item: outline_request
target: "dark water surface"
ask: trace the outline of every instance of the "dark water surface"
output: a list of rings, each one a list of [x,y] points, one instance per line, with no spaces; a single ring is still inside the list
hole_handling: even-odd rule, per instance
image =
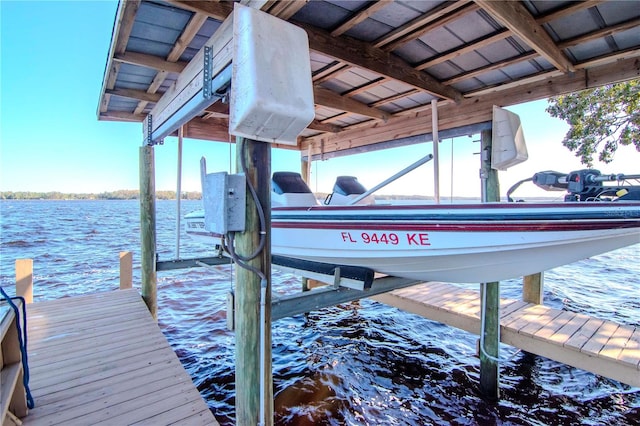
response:
[[[476,353],[476,336],[366,299],[273,322],[273,365],[276,424],[286,425],[326,424],[331,425],[427,425],[432,424],[479,425],[640,425],[640,390],[540,357],[519,353],[501,365],[501,400],[494,404],[478,396],[479,362]],[[1,201],[0,206],[0,258],[1,286],[9,293],[14,293],[15,258],[34,258],[35,301],[101,291],[110,291],[118,288],[118,252],[134,252],[134,285],[139,288],[139,207],[137,201]],[[159,324],[221,424],[234,424],[234,334],[226,329],[226,294],[232,285],[232,272],[228,266],[209,271],[201,268],[158,273]],[[640,244],[549,271],[545,275],[545,304],[635,326],[640,326]],[[175,248],[175,202],[158,200],[158,249],[161,260],[173,259]],[[281,293],[299,289],[299,278],[274,272],[274,292]],[[180,250],[182,259],[210,253],[184,235]],[[501,283],[502,296],[520,298],[520,284],[515,280]],[[200,202],[183,202],[182,214],[199,208]],[[514,354],[514,349],[504,346],[501,356]]]

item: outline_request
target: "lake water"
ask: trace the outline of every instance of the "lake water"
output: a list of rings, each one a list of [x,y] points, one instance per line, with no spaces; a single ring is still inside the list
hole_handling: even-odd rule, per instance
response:
[[[491,404],[478,395],[479,363],[476,353],[476,336],[366,299],[285,319],[272,323],[275,423],[285,425],[329,424],[334,425],[378,424],[531,425],[583,424],[588,425],[640,425],[640,390],[544,358],[520,353],[501,365],[501,400]],[[118,289],[120,250],[134,253],[134,286],[139,288],[140,274],[139,202],[135,201],[1,201],[0,263],[1,285],[9,294],[14,294],[15,258],[34,259],[34,301]],[[227,265],[213,271],[201,268],[158,273],[159,325],[221,424],[234,424],[234,333],[226,329],[226,294],[232,285],[232,273]],[[640,244],[549,271],[545,275],[545,304],[640,327]],[[158,250],[161,261],[174,258],[176,213],[174,201],[157,201]],[[274,272],[274,291],[280,293],[300,288],[299,278]],[[213,254],[183,235],[181,258]],[[519,298],[521,286],[516,280],[501,283],[502,297]],[[182,202],[182,214],[201,208],[198,201]],[[504,346],[502,356],[512,355],[514,349]]]

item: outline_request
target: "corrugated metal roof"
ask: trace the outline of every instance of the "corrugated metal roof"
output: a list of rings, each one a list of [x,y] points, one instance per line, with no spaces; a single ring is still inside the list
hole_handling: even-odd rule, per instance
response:
[[[450,113],[465,116],[456,123],[461,126],[477,123],[487,118],[479,112],[495,102],[505,105],[537,99],[590,86],[589,73],[598,74],[597,85],[637,77],[640,73],[640,1],[634,1],[474,1],[297,1],[265,2],[262,9],[304,27],[310,36],[312,74],[316,88],[329,90],[335,94],[334,101],[343,98],[392,115],[388,120],[362,114],[364,110],[345,111],[344,103],[332,102],[329,97],[316,106],[316,119],[302,135],[300,147],[323,138],[340,141],[372,127],[398,126],[410,114],[419,114],[429,110],[433,99],[439,99],[443,107],[441,116]],[[232,2],[144,1],[122,1],[117,15],[99,106],[99,119],[142,121],[159,97],[171,87],[183,66],[191,60],[215,32],[232,9]],[[214,112],[202,112],[201,116],[225,117],[225,105],[217,105]],[[329,37],[335,51],[324,45],[323,37]]]

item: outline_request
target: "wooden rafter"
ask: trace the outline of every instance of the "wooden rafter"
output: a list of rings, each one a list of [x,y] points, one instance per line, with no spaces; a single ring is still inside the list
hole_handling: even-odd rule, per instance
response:
[[[308,127],[308,129],[331,133],[338,133],[342,131],[342,127],[328,123],[323,123],[317,120],[313,120],[311,124]]]
[[[135,114],[127,112],[119,111],[108,111],[100,114],[100,120],[117,121],[143,122],[145,115],[141,114]]]
[[[509,30],[502,30],[489,35],[481,37],[463,46],[456,47],[425,61],[415,65],[415,68],[419,70],[423,70],[447,61],[451,60],[478,49],[504,39],[512,35]]]
[[[490,120],[492,105],[508,106],[513,104],[546,98],[558,94],[578,91],[587,88],[600,78],[605,79],[612,74],[620,81],[636,77],[638,72],[638,63],[634,57],[627,59],[622,59],[616,62],[592,67],[572,74],[566,74],[556,70],[536,78],[514,82],[508,90],[486,91],[483,96],[475,96],[464,100],[458,104],[451,102],[439,104],[439,130],[451,129]],[[430,105],[424,105],[419,112],[415,110],[410,113],[406,111],[396,114],[386,123],[377,122],[373,125],[357,125],[346,128],[341,132],[333,135],[319,135],[302,139],[300,146],[300,150],[307,150],[310,144],[312,156],[319,153],[322,145],[325,153],[405,137],[431,133]]]
[[[156,93],[148,93],[147,91],[132,89],[107,89],[105,93],[111,95],[123,97],[131,99],[135,99],[147,102],[151,102],[155,103],[160,99],[161,95]]]
[[[381,85],[390,80],[384,77],[378,77],[364,84],[360,85],[341,93],[342,96],[347,96],[351,97],[361,93],[365,92]]]
[[[130,36],[138,9],[140,4],[140,0],[130,0],[119,4],[118,14],[119,24],[115,29],[114,40],[111,46],[110,58],[115,54],[120,54],[125,52],[127,43]],[[103,82],[103,90],[112,89],[114,88],[120,66],[120,63],[109,60],[108,67],[108,71],[105,75],[105,79]],[[107,111],[111,95],[105,94],[99,107],[99,113]]]
[[[164,0],[168,3],[180,8],[205,15],[219,21],[223,21],[233,12],[233,2],[219,1],[186,0]]]
[[[608,27],[575,37],[571,39],[568,39],[558,43],[559,48],[563,49],[571,47],[594,40],[606,37],[624,31],[640,26],[640,19],[631,19],[612,26]]]
[[[445,81],[446,84],[454,84],[464,80],[476,77],[490,71],[496,70],[521,62],[532,59],[540,55],[536,52],[530,52],[522,54],[516,56],[472,70],[460,74],[446,80]]]
[[[306,30],[309,36],[310,49],[335,58],[348,64],[370,70],[383,76],[403,82],[411,86],[445,99],[460,101],[462,94],[454,88],[442,84],[424,72],[418,71],[398,57],[382,50],[373,47],[369,44],[356,39],[344,36],[333,37],[327,32],[303,23],[295,23]]]
[[[632,19],[612,26],[581,35],[571,39],[558,43],[558,47],[562,49],[567,48],[598,39],[626,30],[637,27],[640,23],[640,19]],[[506,67],[514,64],[532,59],[540,55],[536,52],[530,52],[485,66],[465,72],[443,81],[443,83],[452,85],[465,80],[476,77],[490,71]],[[574,65],[574,69],[580,69],[579,63]]]
[[[319,70],[313,74],[312,78],[315,83],[320,83],[328,80],[343,72],[344,72],[351,68],[349,65],[339,61],[334,61],[334,62]]]
[[[372,108],[360,102],[354,100],[348,97],[342,96],[330,90],[315,86],[314,91],[314,100],[316,104],[361,115],[386,121],[390,116],[389,114],[376,108]]]
[[[374,47],[381,48],[386,51],[392,51],[400,46],[418,38],[427,32],[444,25],[452,20],[456,19],[465,14],[479,9],[476,5],[470,3],[466,0],[456,2],[447,2],[421,16],[394,30],[372,43]]]
[[[332,31],[331,30],[331,35],[335,37],[340,35],[362,22],[367,19],[371,16],[389,5],[394,0],[379,0],[374,2],[373,2],[361,10],[352,17],[343,23]]]
[[[124,53],[114,55],[114,60],[118,62],[151,68],[160,71],[166,71],[180,74],[186,65],[186,62],[169,62],[157,56],[134,52],[126,52]]]
[[[513,1],[473,0],[480,6],[537,52],[546,59],[558,69],[564,72],[571,72],[575,70],[574,66],[570,60],[566,57],[543,28],[535,20],[522,3]]]
[[[196,12],[193,16],[176,42],[166,59],[169,62],[177,62],[198,32],[207,19],[207,16],[201,13]],[[147,90],[148,93],[156,93],[168,76],[168,72],[164,71],[159,71]],[[137,106],[134,112],[137,113],[142,113],[147,105],[147,101],[141,101]]]
[[[576,13],[577,12],[594,7],[605,2],[607,0],[588,0],[582,1],[574,2],[565,7],[552,11],[537,18],[536,21],[540,24],[548,23],[553,21]]]
[[[288,20],[309,1],[307,0],[290,0],[288,1],[274,1],[269,3],[273,3],[266,8],[268,9],[262,8],[272,15],[280,18],[284,20]]]
[[[407,91],[399,93],[395,95],[382,99],[379,100],[370,104],[369,105],[369,106],[374,107],[378,107],[395,101],[416,94],[420,92],[416,89],[412,89]]]

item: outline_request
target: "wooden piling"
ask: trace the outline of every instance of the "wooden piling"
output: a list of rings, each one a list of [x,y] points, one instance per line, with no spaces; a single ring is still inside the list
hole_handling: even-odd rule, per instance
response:
[[[235,310],[236,314],[235,326],[236,334],[236,424],[241,425],[255,425],[260,423],[261,404],[264,408],[265,425],[273,425],[273,394],[271,352],[271,298],[270,231],[271,215],[270,211],[271,199],[271,146],[267,143],[239,138],[236,140],[238,169],[241,170],[240,159],[244,156],[247,171],[246,180],[252,183],[264,211],[266,224],[266,244],[260,255],[247,263],[263,272],[267,278],[267,284],[265,304],[266,308],[263,327],[265,334],[265,362],[264,377],[260,377],[260,335],[261,323],[260,312],[261,278],[255,273],[240,267],[236,268]],[[246,232],[236,234],[235,245],[237,253],[246,256],[255,251],[258,246],[260,238],[260,227],[259,218],[254,201],[247,190],[246,215]],[[264,401],[260,400],[261,379],[265,390]]]
[[[481,286],[481,297],[484,304],[484,319],[485,329],[481,330],[484,346],[480,352],[480,391],[486,398],[493,399],[499,398],[499,371],[498,364],[494,358],[498,358],[499,348],[499,314],[500,298],[498,281]],[[499,184],[497,171],[491,168],[491,155],[492,135],[491,130],[483,130],[481,134],[481,150],[482,154],[481,171],[483,186],[483,202],[495,202],[500,200]]]
[[[132,283],[133,279],[132,274],[132,252],[120,252],[119,256],[120,270],[120,289],[128,289],[132,288]]]
[[[33,302],[33,259],[17,259],[15,262],[16,284],[16,295],[25,298],[25,303],[29,304]]]
[[[157,286],[156,263],[156,213],[155,200],[156,196],[155,189],[155,169],[154,150],[153,146],[142,146],[140,149],[140,215],[141,237],[141,290],[142,296],[153,318],[157,320]]]
[[[543,287],[544,277],[543,272],[539,273],[530,275],[524,277],[523,282],[523,292],[522,299],[524,302],[536,304],[543,304]]]

